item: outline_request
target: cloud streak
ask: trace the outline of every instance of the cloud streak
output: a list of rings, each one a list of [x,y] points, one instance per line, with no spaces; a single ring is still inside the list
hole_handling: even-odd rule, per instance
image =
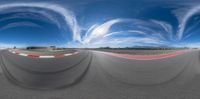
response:
[[[57,4],[47,3],[43,2],[43,3],[30,2],[28,3],[16,3],[4,4],[0,4],[0,11],[1,11],[23,7],[38,8],[49,10],[57,13],[63,17],[65,21],[65,22],[69,27],[71,30],[73,34],[73,41],[69,42],[68,42],[70,46],[78,45],[79,46],[90,46],[107,46],[111,45],[115,46],[124,45],[135,45],[132,43],[139,44],[137,43],[146,44],[168,44],[170,41],[175,39],[179,41],[190,36],[192,34],[186,35],[184,35],[185,29],[188,22],[192,16],[200,12],[200,5],[194,7],[180,12],[180,8],[177,14],[176,12],[179,23],[178,29],[175,36],[173,34],[173,28],[171,24],[158,20],[150,19],[146,20],[138,19],[117,18],[115,19],[109,20],[101,24],[95,24],[90,27],[82,37],[81,33],[81,30],[76,19],[76,17],[72,11]],[[5,29],[18,26],[19,24],[24,25],[28,25],[36,27],[39,27],[39,25],[33,23],[23,22],[17,22],[19,23],[14,23],[8,24],[8,25],[1,28],[1,29]],[[38,13],[42,14],[50,20],[55,22],[55,23],[59,24],[58,20],[54,19],[50,14],[45,12],[39,11]],[[125,24],[129,26],[130,27],[123,29],[124,28],[119,28],[115,30],[114,31],[113,27],[118,26],[122,26]],[[0,21],[2,20],[6,20],[10,18],[14,18],[19,17],[17,14],[16,16],[12,16],[7,18],[4,18],[0,19]],[[187,13],[182,13],[185,11]],[[30,17],[28,16],[23,16],[26,17]],[[179,15],[181,12],[181,16]]]
[[[79,40],[81,40],[80,35],[80,31],[79,26],[77,22],[76,18],[72,11],[69,10],[61,6],[56,4],[46,3],[37,3],[32,2],[28,3],[14,3],[4,4],[0,4],[0,11],[1,11],[12,8],[23,7],[29,7],[38,8],[47,9],[55,12],[63,16],[65,21],[69,26],[71,30],[73,33],[73,40],[81,41]]]
[[[135,43],[157,44],[162,44],[166,43],[169,38],[172,38],[172,27],[168,24],[161,21],[148,20],[146,21],[138,19],[127,19],[120,18],[116,19],[110,20],[100,25],[96,25],[91,27],[86,34],[87,34],[83,40],[82,42],[87,46],[92,46],[97,45],[97,46],[101,45],[104,46],[109,44],[110,46],[117,45],[124,45],[131,46]],[[110,32],[114,26],[118,25],[118,23],[121,27],[121,25],[126,24],[130,24],[131,29],[123,29],[120,31]]]
[[[183,18],[180,19],[179,27],[177,33],[177,39],[180,40],[183,38],[184,33],[187,23],[192,16],[200,12],[200,5],[194,7],[190,9],[189,9],[183,17]]]
[[[2,27],[0,27],[0,30],[3,30],[15,27],[22,26],[27,26],[34,27],[41,28],[41,26],[37,24],[29,22],[19,22],[15,23],[10,23]]]
[[[90,33],[87,33],[87,35],[84,40],[83,43],[85,44],[90,43],[92,39],[96,39],[102,37],[106,34],[107,34],[107,33],[111,27],[113,25],[120,22],[124,22],[123,21],[122,19],[117,19],[113,20],[106,22],[99,26],[92,26],[92,28],[90,28],[88,32]]]

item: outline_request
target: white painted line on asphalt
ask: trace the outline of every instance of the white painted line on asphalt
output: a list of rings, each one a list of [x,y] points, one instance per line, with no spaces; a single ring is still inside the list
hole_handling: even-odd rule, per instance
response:
[[[55,58],[55,56],[39,56],[39,58]]]
[[[64,54],[64,56],[69,56],[73,54],[71,54]]]
[[[18,55],[25,56],[29,56],[27,54],[21,53]]]
[[[80,52],[76,51],[78,52],[74,52],[73,54],[78,54]]]

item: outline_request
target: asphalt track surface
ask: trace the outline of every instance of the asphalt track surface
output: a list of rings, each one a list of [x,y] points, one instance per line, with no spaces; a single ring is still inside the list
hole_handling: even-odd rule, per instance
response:
[[[195,51],[189,52],[179,55],[173,57],[153,60],[133,60],[116,57],[109,55],[93,51],[83,51],[76,55],[63,58],[49,60],[28,59],[22,56],[18,56],[7,51],[0,51],[1,59],[0,90],[0,99],[64,99],[68,98],[69,99],[200,99],[200,62],[200,51]],[[41,76],[35,76],[35,74],[39,74]],[[57,75],[52,75],[53,73],[57,73]],[[45,79],[45,77],[50,78],[52,79]],[[16,68],[20,67],[22,67],[17,70]],[[10,75],[6,74],[10,72]]]

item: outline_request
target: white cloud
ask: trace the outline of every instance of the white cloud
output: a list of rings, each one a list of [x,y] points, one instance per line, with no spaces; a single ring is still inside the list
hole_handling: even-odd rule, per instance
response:
[[[170,25],[164,22],[158,21],[152,21],[154,20],[146,21],[138,19],[127,19],[120,18],[116,19],[110,20],[100,25],[94,25],[88,30],[84,39],[83,40],[83,45],[88,46],[95,46],[93,45],[100,46],[105,46],[111,45],[109,46],[122,45],[120,46],[127,45],[134,45],[130,43],[136,43],[157,44],[161,44],[166,43],[166,37],[169,36],[171,37],[172,33],[172,29]],[[131,25],[131,29],[126,30],[122,29],[121,31],[111,32],[110,31],[111,27],[118,23],[123,23],[127,24],[127,23]],[[169,35],[163,33],[163,31],[167,33],[170,32]],[[154,29],[154,27],[157,27],[157,29]]]
[[[3,10],[10,9],[8,8],[24,7],[30,7],[41,8],[50,10],[55,12],[58,13],[63,16],[66,22],[69,26],[73,33],[73,39],[79,41],[81,41],[80,35],[80,31],[79,26],[77,22],[76,18],[72,11],[69,10],[61,6],[56,4],[46,3],[37,3],[31,2],[33,3],[14,3],[4,4],[0,4],[0,11]]]
[[[151,21],[157,24],[162,27],[172,41],[173,38],[173,30],[171,25],[167,23],[162,21],[152,20]]]
[[[160,39],[154,38],[149,38],[145,37],[147,38],[143,37],[144,38],[137,37],[133,37],[119,38],[121,37],[117,38],[113,38],[107,37],[106,38],[98,40],[94,42],[92,42],[89,44],[83,45],[86,47],[108,47],[106,46],[113,47],[127,47],[134,46],[140,44],[145,44],[149,45],[154,44],[163,44],[167,43],[159,40]]]
[[[136,30],[128,30],[124,31],[120,31],[114,32],[107,34],[104,35],[103,38],[115,35],[120,35],[118,34],[124,35],[130,33],[140,34],[145,35],[146,33],[147,32]]]
[[[52,14],[51,14],[48,12],[44,10],[27,9],[10,9],[12,10],[10,10],[11,12],[15,12],[15,11],[16,10],[16,12],[21,12],[20,13],[16,13],[5,17],[0,18],[0,21],[5,21],[10,19],[23,18],[35,19],[39,19],[49,22],[47,23],[52,22],[54,24],[55,24],[59,27],[57,28],[61,28],[61,25],[57,18]],[[8,12],[10,11],[9,10],[5,10],[7,11],[1,11],[0,13]],[[37,13],[43,15],[41,16],[36,14],[31,14],[33,13]],[[24,11],[30,12],[32,13],[24,13]],[[45,16],[45,18],[43,17],[42,16]]]
[[[95,24],[93,25],[89,28],[85,34],[84,38],[82,39],[86,40],[84,42],[88,41],[85,39],[88,39],[88,36],[91,35],[92,31],[99,26],[96,24]]]
[[[178,19],[179,19],[179,27],[177,33],[177,39],[180,40],[183,38],[184,33],[186,26],[187,23],[190,18],[194,15],[200,12],[200,5],[199,5],[197,6],[196,6],[188,10],[188,9],[179,10],[178,12],[176,11]],[[184,12],[185,12],[187,13],[183,15]]]
[[[41,26],[37,24],[30,22],[18,22],[14,23],[10,23],[0,28],[2,30],[15,27],[20,26],[27,26],[34,27],[41,28]]]
[[[107,34],[112,25],[114,25],[115,24],[124,21],[121,19],[113,19],[115,20],[111,20],[107,22],[106,22],[101,25],[97,27],[96,25],[94,29],[94,26],[92,26],[92,30],[90,29],[88,30],[92,32],[88,33],[86,33],[90,35],[86,36],[83,42],[85,44],[90,43],[91,40],[94,39],[102,37],[106,34]]]

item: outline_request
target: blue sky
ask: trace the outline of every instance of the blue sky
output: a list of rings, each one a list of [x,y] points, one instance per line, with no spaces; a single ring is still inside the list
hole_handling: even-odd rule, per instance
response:
[[[180,47],[184,46],[191,47],[200,47],[200,29],[198,28],[200,25],[200,2],[197,0],[184,0],[180,1],[172,0],[150,0],[146,1],[140,0],[141,1],[131,0],[67,0],[58,1],[36,0],[16,0],[18,1],[11,0],[0,2],[0,47],[6,47],[17,46],[21,47],[32,46],[48,46],[55,45],[61,47],[104,47],[108,46],[113,47],[122,47],[145,46],[171,46]]]

